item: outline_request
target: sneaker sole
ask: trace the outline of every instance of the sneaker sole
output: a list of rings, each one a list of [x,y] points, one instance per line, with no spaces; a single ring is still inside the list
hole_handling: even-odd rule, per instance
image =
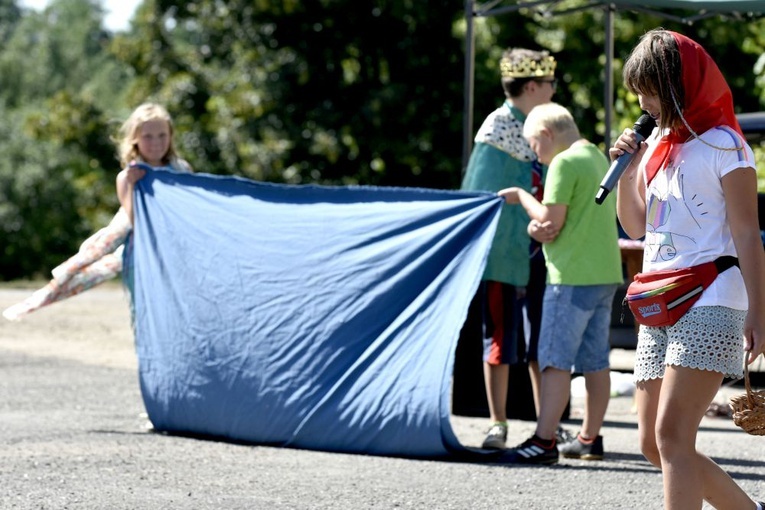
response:
[[[552,459],[542,460],[528,461],[530,460],[521,460],[513,461],[513,464],[518,465],[528,466],[541,465],[551,465],[559,463],[559,459]]]
[[[580,455],[574,454],[570,454],[562,453],[563,457],[571,459],[590,460],[603,460],[603,455],[589,454]]]

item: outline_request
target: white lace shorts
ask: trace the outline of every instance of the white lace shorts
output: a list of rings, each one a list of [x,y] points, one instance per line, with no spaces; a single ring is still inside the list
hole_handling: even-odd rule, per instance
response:
[[[639,382],[663,377],[666,365],[671,365],[719,372],[729,378],[742,378],[744,357],[743,328],[747,312],[720,306],[693,307],[674,325],[666,327],[656,327],[640,326],[635,358],[634,375],[635,382]]]

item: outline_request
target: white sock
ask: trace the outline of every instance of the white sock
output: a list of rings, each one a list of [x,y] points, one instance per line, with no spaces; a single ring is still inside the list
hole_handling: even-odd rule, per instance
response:
[[[765,510],[762,505],[758,502],[756,502],[756,510]]]

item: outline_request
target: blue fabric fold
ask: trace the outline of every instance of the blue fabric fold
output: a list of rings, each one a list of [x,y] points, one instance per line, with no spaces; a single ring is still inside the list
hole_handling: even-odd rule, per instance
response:
[[[141,389],[149,417],[156,430],[221,437],[238,441],[332,451],[416,457],[437,457],[464,452],[450,425],[450,384],[458,335],[479,282],[503,202],[493,194],[404,188],[293,186],[260,183],[241,178],[154,171],[137,183],[134,200],[135,227],[124,265],[132,267],[132,299]]]

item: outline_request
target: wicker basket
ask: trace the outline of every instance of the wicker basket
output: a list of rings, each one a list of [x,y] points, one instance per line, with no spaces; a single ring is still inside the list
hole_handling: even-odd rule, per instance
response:
[[[730,406],[733,412],[733,420],[735,424],[746,432],[753,435],[765,435],[765,390],[761,390],[753,391],[750,384],[748,364],[745,362],[744,373],[745,385],[746,393],[730,398]]]

